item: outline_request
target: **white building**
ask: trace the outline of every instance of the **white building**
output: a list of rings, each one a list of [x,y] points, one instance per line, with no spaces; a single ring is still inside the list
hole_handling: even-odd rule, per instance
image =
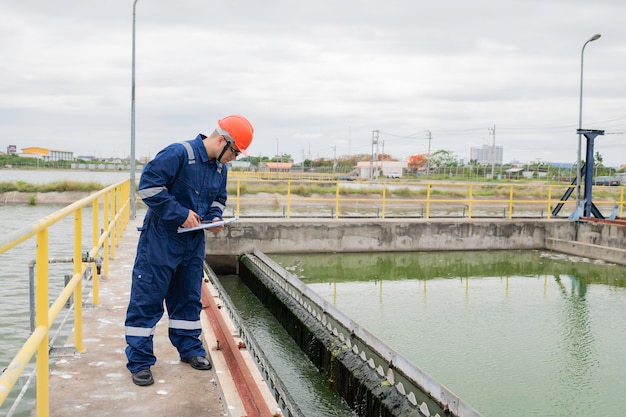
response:
[[[470,161],[475,161],[481,165],[490,165],[494,164],[501,165],[503,164],[503,146],[495,146],[495,153],[494,150],[494,146],[484,145],[480,148],[474,147],[470,148]]]
[[[403,171],[408,167],[408,163],[404,161],[364,161],[356,163],[360,178],[385,177],[391,172],[397,172],[399,176],[403,176]]]

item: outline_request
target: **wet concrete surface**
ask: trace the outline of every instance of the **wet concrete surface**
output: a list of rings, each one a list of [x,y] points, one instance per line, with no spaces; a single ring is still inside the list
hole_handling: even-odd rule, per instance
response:
[[[168,325],[166,316],[157,325],[154,341],[157,363],[152,368],[155,383],[151,386],[141,387],[134,385],[126,367],[124,322],[130,291],[131,275],[139,232],[135,229],[142,219],[130,221],[119,245],[115,250],[116,258],[110,261],[108,277],[100,281],[100,307],[84,309],[83,338],[86,353],[63,356],[57,359],[50,376],[50,417],[83,416],[152,416],[167,417],[224,416],[231,415],[222,396],[223,392],[218,385],[216,375],[219,370],[199,371],[180,361],[177,351],[170,343],[167,334]],[[73,346],[73,332],[65,346]]]

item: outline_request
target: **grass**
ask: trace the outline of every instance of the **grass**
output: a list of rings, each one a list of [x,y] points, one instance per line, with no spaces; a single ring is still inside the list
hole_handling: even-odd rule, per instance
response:
[[[60,181],[43,184],[32,184],[21,181],[14,181],[12,182],[0,182],[0,193],[12,192],[13,191],[27,193],[63,192],[69,192],[71,191],[86,192],[96,191],[105,188],[105,185],[95,182]]]

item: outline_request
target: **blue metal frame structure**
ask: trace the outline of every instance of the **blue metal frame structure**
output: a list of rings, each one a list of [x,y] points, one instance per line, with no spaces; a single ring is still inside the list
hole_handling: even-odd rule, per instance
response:
[[[581,178],[584,179],[584,195],[578,206],[569,218],[577,220],[581,217],[590,217],[591,213],[595,218],[604,219],[604,217],[596,206],[592,203],[592,193],[595,137],[604,135],[604,130],[581,129],[577,129],[577,134],[581,134],[585,136],[586,140],[586,153],[585,162],[580,169]],[[563,202],[569,198],[574,190],[574,187],[569,187],[566,191],[561,199],[561,203],[557,204],[552,211],[552,216],[556,216],[563,206]],[[572,185],[575,185],[576,181],[575,179]]]

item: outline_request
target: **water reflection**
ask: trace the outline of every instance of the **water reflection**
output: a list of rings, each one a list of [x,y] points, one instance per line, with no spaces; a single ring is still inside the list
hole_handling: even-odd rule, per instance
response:
[[[568,401],[558,398],[554,399],[560,409],[569,414],[573,409],[585,411],[591,415],[595,407],[586,399],[589,394],[592,398],[597,396],[598,380],[597,370],[599,365],[598,354],[595,347],[590,308],[586,299],[587,283],[583,280],[570,275],[565,278],[570,282],[564,283],[560,277],[554,277],[563,299],[560,324],[561,350],[555,350],[555,355],[563,355],[569,359],[557,362],[568,366],[561,366],[556,375],[557,383],[567,389],[574,391],[584,391],[585,395]],[[569,291],[566,284],[569,284]]]
[[[466,252],[421,252],[399,253],[360,253],[331,256],[327,254],[276,254],[271,256],[292,273],[309,283],[341,281],[397,280],[412,279],[429,280],[438,278],[499,277],[505,278],[512,275],[532,277],[539,277],[552,274],[578,277],[586,283],[604,284],[619,287],[626,287],[624,268],[599,262],[549,252],[535,251],[468,251]]]

